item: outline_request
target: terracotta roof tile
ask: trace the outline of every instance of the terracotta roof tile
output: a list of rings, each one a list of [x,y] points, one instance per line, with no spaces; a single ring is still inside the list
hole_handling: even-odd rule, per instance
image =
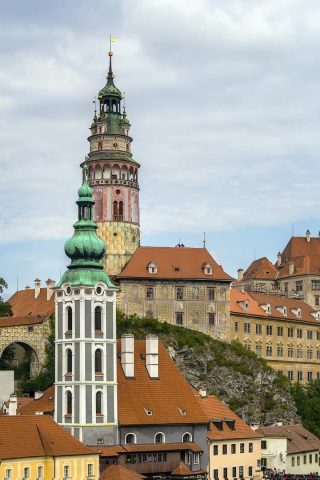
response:
[[[73,455],[90,455],[98,453],[94,450],[87,447],[77,440],[56,423],[48,415],[32,415],[28,416],[0,416],[0,459],[6,459],[36,457],[40,457],[50,455],[58,456]]]
[[[254,299],[250,295],[247,291],[243,291],[231,288],[230,293],[230,313],[238,313],[252,315],[261,315],[265,316],[265,312]],[[244,306],[247,305],[247,308]]]
[[[28,415],[35,414],[38,412],[42,412],[48,414],[52,414],[54,410],[54,385],[46,390],[40,398],[36,399],[31,399],[27,404],[17,408],[17,415]]]
[[[117,446],[104,446],[106,447],[99,446],[98,449],[99,453],[101,457],[118,457],[120,453],[125,453],[125,452],[124,448],[120,445],[115,445]]]
[[[162,451],[178,451],[189,450],[195,452],[203,452],[203,449],[196,443],[192,442],[188,443],[187,442],[183,443],[164,443],[142,444],[127,444],[122,447],[125,452],[141,452]]]
[[[143,340],[136,340],[134,360],[135,364],[135,379],[130,379],[126,378],[122,369],[120,360],[118,357],[118,408],[119,422],[121,425],[152,424],[177,424],[200,423],[207,423],[206,417],[199,406],[193,394],[192,389],[183,377],[165,349],[163,345],[159,341],[159,379],[150,379],[145,364],[146,342]],[[147,415],[145,409],[151,410],[152,415]],[[185,414],[182,414],[178,409],[185,410]],[[120,342],[118,342],[118,351],[120,351]]]
[[[216,262],[205,248],[173,247],[139,247],[135,252],[118,277],[121,279],[128,278],[168,279],[186,279],[215,281],[219,280],[229,282],[233,280]],[[148,272],[148,265],[153,261],[158,267],[157,273],[153,274]],[[212,267],[212,275],[205,274],[203,266],[208,262]]]
[[[293,425],[286,425],[278,426],[262,427],[257,430],[262,436],[267,437],[288,437],[287,449],[287,453],[291,454],[295,453],[312,451],[316,450],[320,450],[320,440],[314,435],[306,429],[300,424]]]
[[[27,289],[18,291],[13,294],[8,301],[12,307],[13,312],[14,316],[22,317],[24,316],[31,315],[35,316],[39,314],[42,315],[46,315],[50,314],[54,312],[54,294],[48,302],[47,299],[47,288],[41,288],[39,294],[37,298],[35,298],[35,293],[34,289]]]
[[[206,474],[207,472],[206,470],[200,469],[202,470],[193,471],[183,462],[181,461],[180,463],[171,473],[172,476],[178,476],[176,477],[182,476],[186,476],[190,477],[192,476],[196,476],[200,474]]]
[[[142,480],[146,478],[146,477],[131,470],[121,465],[109,465],[103,472],[101,476],[101,480]]]
[[[201,397],[198,392],[193,392],[199,404],[206,415],[207,419],[210,423],[210,429],[207,436],[211,440],[241,439],[244,438],[261,438],[260,434],[253,430],[229,408],[216,397],[212,395],[205,397]],[[222,424],[223,430],[219,430],[216,425],[211,421],[214,420],[224,420]],[[229,427],[225,420],[234,420],[234,431]]]
[[[316,275],[320,275],[320,238],[310,238],[310,242],[307,241],[306,237],[292,237],[281,254],[281,263],[278,269],[280,279],[289,276],[289,263],[293,262],[294,266],[294,272],[291,276],[296,276],[308,274]]]
[[[274,265],[270,261],[267,257],[263,257],[253,261],[244,273],[242,281],[253,279],[270,280],[275,279],[278,272]]]

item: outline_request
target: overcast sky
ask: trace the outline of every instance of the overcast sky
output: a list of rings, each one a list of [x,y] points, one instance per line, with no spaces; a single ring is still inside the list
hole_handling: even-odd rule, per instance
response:
[[[104,84],[107,68],[108,34],[114,35],[119,41],[113,45],[115,84],[126,93],[127,109],[132,128],[134,158],[140,163],[142,245],[173,245],[180,239],[188,246],[201,246],[204,230],[207,237],[207,247],[228,273],[235,276],[237,268],[248,266],[254,257],[268,256],[274,261],[278,251],[283,249],[293,230],[296,235],[304,235],[307,228],[316,236],[320,227],[319,163],[320,59],[320,2],[316,0],[104,0],[8,1],[0,0],[0,203],[0,276],[5,276],[13,292],[19,276],[19,288],[33,284],[34,277],[57,279],[68,262],[63,251],[64,241],[71,235],[76,213],[74,202],[81,177],[79,165],[88,151],[87,135],[93,114],[92,99]]]

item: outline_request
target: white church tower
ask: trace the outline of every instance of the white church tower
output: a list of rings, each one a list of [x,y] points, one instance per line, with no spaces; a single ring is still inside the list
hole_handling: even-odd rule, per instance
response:
[[[78,192],[78,220],[74,225],[74,235],[65,243],[65,252],[72,262],[55,287],[55,309],[56,317],[55,340],[56,369],[55,374],[55,421],[84,443],[93,446],[117,443],[117,386],[116,353],[116,288],[103,270],[100,261],[105,256],[105,244],[96,234],[97,227],[92,218],[93,199],[91,189],[87,182],[87,167],[85,164],[83,183]]]

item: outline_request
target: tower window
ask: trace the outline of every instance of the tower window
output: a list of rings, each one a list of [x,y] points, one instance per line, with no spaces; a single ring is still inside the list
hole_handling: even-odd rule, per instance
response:
[[[67,349],[66,353],[67,363],[67,373],[72,373],[73,368],[72,363],[72,353],[71,349]]]
[[[102,351],[99,349],[98,348],[95,352],[95,373],[101,373],[102,371]]]
[[[72,405],[72,395],[71,391],[67,391],[66,396],[66,411],[67,415],[72,415],[72,410],[73,412]]]
[[[100,152],[103,148],[103,146],[102,142],[98,142],[98,149]]]
[[[97,331],[101,331],[102,329],[102,311],[100,306],[96,306],[98,307],[95,307],[94,317],[95,325],[95,330]]]
[[[102,393],[103,392],[99,391],[96,394],[96,414],[98,415],[102,414]]]
[[[67,329],[68,331],[72,331],[73,324],[72,313],[72,309],[69,305],[66,310],[67,310]]]

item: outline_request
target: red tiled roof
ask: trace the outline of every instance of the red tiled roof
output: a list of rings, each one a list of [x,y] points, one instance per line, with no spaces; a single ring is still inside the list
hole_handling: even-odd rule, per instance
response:
[[[123,450],[130,453],[135,452],[168,451],[175,451],[190,450],[194,452],[203,452],[202,448],[196,443],[191,442],[189,443],[185,443],[164,443],[142,444],[129,444],[123,445]]]
[[[233,280],[216,262],[205,248],[173,247],[139,247],[117,277],[121,279],[128,278],[169,279],[185,279],[214,281],[219,280],[229,282]],[[158,268],[157,273],[153,274],[149,273],[148,266],[151,262],[155,263]],[[208,262],[212,267],[212,275],[205,274],[203,266]]]
[[[51,414],[54,410],[54,385],[46,390],[40,398],[36,399],[28,399],[30,400],[27,404],[17,408],[17,415],[28,415],[35,414],[38,412],[47,413]]]
[[[246,316],[261,316],[267,318],[284,319],[319,324],[320,322],[314,315],[316,311],[303,301],[296,299],[290,299],[284,296],[252,292],[242,291],[235,289],[230,289],[230,312],[233,314],[240,314]],[[261,306],[270,304],[271,309],[271,313],[267,313]],[[287,307],[287,315],[285,315],[276,308]],[[292,310],[301,310],[301,316],[297,316]],[[247,308],[244,307],[245,301],[247,304]]]
[[[99,453],[101,457],[118,457],[120,453],[125,453],[123,446],[119,445],[115,445],[117,446],[103,446],[105,447],[99,446],[98,449]]]
[[[36,299],[35,296],[34,289],[27,289],[15,292],[7,302],[12,306],[13,316],[0,318],[0,327],[11,326],[30,325],[42,323],[48,316],[54,312],[54,294],[48,302],[47,299],[47,288],[41,288],[38,296]]]
[[[192,389],[183,377],[174,363],[163,345],[159,341],[159,379],[150,379],[145,364],[146,342],[143,340],[136,340],[134,360],[135,364],[135,379],[127,379],[124,375],[120,360],[118,357],[118,413],[120,425],[167,424],[176,424],[207,423],[207,419],[194,397]],[[152,410],[152,415],[147,415],[146,410]],[[120,342],[118,342],[118,351],[120,351]],[[182,414],[179,410],[180,408],[184,414]]]
[[[172,476],[178,476],[176,477],[183,476],[188,476],[188,477],[192,476],[196,476],[200,474],[207,473],[207,471],[202,469],[200,470],[195,471],[191,471],[191,470],[185,463],[181,461],[180,463],[171,473]]]
[[[256,438],[261,438],[261,435],[254,431],[230,409],[216,397],[212,395],[205,397],[201,397],[198,392],[193,392],[196,398],[207,417],[207,419],[210,423],[210,429],[207,435],[210,440],[225,440],[229,439]],[[219,430],[216,425],[212,421],[213,419],[218,420],[234,420],[234,430],[231,429],[225,421],[223,421],[223,431]]]
[[[253,261],[250,265],[245,271],[242,279],[243,281],[252,279],[271,280],[275,279],[277,274],[277,270],[267,257],[263,257]]]
[[[278,269],[280,279],[289,276],[289,263],[293,262],[294,266],[294,272],[291,276],[296,276],[309,274],[314,275],[320,275],[320,238],[310,238],[309,243],[305,237],[292,237],[281,254],[281,263]]]
[[[121,465],[109,465],[103,472],[101,478],[101,480],[144,480],[146,477],[127,468]]]
[[[320,450],[320,440],[314,435],[306,429],[300,424],[293,425],[286,425],[278,426],[262,427],[257,430],[263,437],[287,437],[288,441],[287,446],[287,453],[289,454],[312,451],[316,450]]]
[[[93,455],[98,453],[94,450],[87,447],[73,437],[51,419],[51,417],[44,415],[32,415],[28,416],[0,416],[0,459],[7,459],[52,456],[85,455]]]

